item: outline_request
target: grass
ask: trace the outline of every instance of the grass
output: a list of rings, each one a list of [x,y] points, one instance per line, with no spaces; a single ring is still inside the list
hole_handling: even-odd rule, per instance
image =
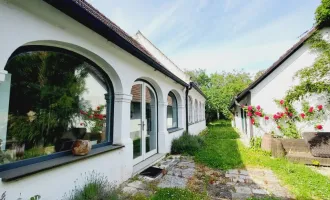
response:
[[[297,199],[330,199],[330,179],[301,164],[292,163],[283,158],[271,158],[269,153],[258,150],[246,148],[237,138],[239,137],[235,130],[231,128],[228,122],[221,121],[217,123],[210,124],[209,128],[209,132],[205,137],[205,146],[197,153],[195,158],[197,162],[201,163],[213,168],[225,169],[251,167],[258,167],[271,169],[285,185],[287,185],[291,192],[295,195]]]
[[[172,188],[161,188],[163,189],[158,189],[158,190],[155,195],[150,199],[153,200],[205,200],[209,198],[204,194],[200,194],[192,192],[186,189]]]

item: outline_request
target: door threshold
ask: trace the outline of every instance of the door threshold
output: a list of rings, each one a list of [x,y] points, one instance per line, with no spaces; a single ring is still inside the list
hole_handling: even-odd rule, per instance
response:
[[[158,162],[164,158],[165,158],[166,154],[163,154],[160,153],[156,154],[139,163],[137,163],[137,164],[133,166],[133,176],[134,176],[151,166]]]

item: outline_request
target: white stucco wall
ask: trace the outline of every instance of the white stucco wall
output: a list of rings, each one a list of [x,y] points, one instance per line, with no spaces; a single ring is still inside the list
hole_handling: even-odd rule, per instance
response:
[[[22,178],[18,180],[9,182],[0,182],[0,195],[6,190],[8,200],[16,200],[19,194],[24,199],[39,193],[43,199],[60,199],[65,192],[69,192],[74,186],[74,181],[78,178],[77,184],[81,184],[84,179],[81,174],[94,170],[107,176],[111,182],[121,183],[131,177],[133,170],[133,147],[130,135],[130,123],[126,123],[130,120],[130,104],[132,97],[130,93],[135,80],[140,79],[147,81],[154,87],[157,94],[158,108],[158,145],[159,153],[165,153],[169,152],[172,139],[182,134],[183,130],[173,133],[168,133],[166,125],[167,108],[167,94],[171,91],[175,93],[178,103],[179,128],[185,128],[185,88],[141,61],[134,57],[99,35],[42,1],[36,0],[22,1],[18,0],[8,1],[0,0],[0,23],[2,27],[0,34],[0,79],[0,87],[4,87],[6,83],[1,81],[5,73],[4,68],[9,57],[15,49],[23,45],[42,45],[59,47],[73,51],[95,62],[111,79],[114,89],[114,109],[112,113],[114,120],[113,128],[114,138],[114,143],[125,145],[122,149],[101,154],[96,156]],[[189,127],[194,134],[205,128],[205,120]],[[196,91],[192,89],[189,94],[194,98],[205,104],[205,99]],[[6,101],[5,90],[1,90],[1,104]],[[5,113],[5,106],[1,106],[0,110],[1,118]],[[1,120],[0,131],[4,133],[5,124]]]
[[[156,47],[139,31],[132,37],[135,39],[151,53],[156,59],[162,63],[165,67],[176,75],[183,80],[188,83],[190,82],[190,77],[186,74],[165,55]]]
[[[285,96],[287,91],[293,86],[299,83],[299,79],[293,79],[296,72],[308,66],[312,65],[317,57],[317,54],[308,47],[310,46],[306,43],[301,47],[287,59],[274,71],[269,75],[260,83],[256,87],[251,90],[251,104],[247,104],[256,106],[259,105],[263,108],[265,113],[272,115],[279,111],[282,111],[276,104],[274,101],[276,99],[280,100]],[[266,121],[264,119],[260,120],[261,128],[253,127],[253,136],[262,136],[265,132],[269,132],[272,130],[277,130],[275,125],[272,120]],[[316,131],[312,125],[308,125],[305,123],[303,124],[298,124],[299,132],[312,131]],[[310,102],[313,106],[324,103],[315,97],[315,96],[310,98],[311,100]],[[330,30],[329,28],[324,28],[321,32],[325,39],[329,39],[328,34]],[[330,125],[329,121],[323,122],[325,131],[330,131]],[[296,109],[302,108],[300,102],[296,103]],[[235,119],[240,122],[240,114]],[[240,124],[235,126],[239,129]]]

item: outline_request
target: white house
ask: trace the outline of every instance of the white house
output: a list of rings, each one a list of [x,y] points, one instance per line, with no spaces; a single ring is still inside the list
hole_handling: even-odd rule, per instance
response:
[[[83,174],[94,170],[108,177],[111,182],[121,183],[155,162],[170,151],[171,141],[182,134],[185,130],[192,134],[197,134],[206,128],[205,117],[205,96],[197,86],[191,82],[189,77],[138,31],[134,39],[84,0],[31,0],[27,1],[15,0],[0,0],[0,22],[1,26],[0,37],[0,130],[0,195],[5,191],[8,200],[20,198],[26,199],[38,193],[44,199],[60,199],[65,193],[73,189],[75,180],[80,184],[84,181]],[[15,58],[27,59],[23,56],[46,56],[49,62],[60,62],[56,67],[44,68],[31,62],[20,68],[15,68],[20,65],[16,63]],[[72,156],[70,149],[73,140],[86,138],[92,141],[93,147],[87,156]],[[57,60],[48,52],[55,52],[68,58],[72,65],[72,69],[63,68],[62,60]],[[81,109],[74,109],[70,106],[60,110],[55,109],[66,107],[57,102],[63,102]],[[32,91],[44,91],[46,86],[50,88],[50,93],[28,93]],[[50,104],[42,101],[47,95],[53,97],[47,100],[58,103]],[[52,81],[51,73],[56,74],[57,79]],[[61,116],[62,112],[71,114]],[[67,95],[74,92],[75,96]],[[34,138],[30,133],[37,134]],[[64,90],[66,95],[61,95]]]
[[[255,106],[260,105],[263,109],[265,113],[273,114],[279,111],[280,109],[274,100],[279,100],[283,98],[291,87],[299,83],[299,79],[294,79],[296,72],[304,68],[312,65],[317,57],[315,51],[311,50],[307,40],[317,29],[315,28],[310,31],[272,65],[265,71],[263,75],[256,80],[234,98],[231,108],[234,114],[234,118],[232,123],[240,132],[245,140],[248,141],[253,137],[258,136],[262,136],[265,132],[276,131],[277,126],[269,120],[261,119],[259,128],[252,125],[250,119],[240,105],[246,106],[251,105]],[[300,133],[310,131],[315,131],[313,125],[302,123],[297,125]],[[320,31],[324,39],[329,40],[329,28],[322,28]],[[316,105],[325,103],[315,96],[310,98],[312,104]],[[329,121],[324,121],[324,131],[330,130],[330,126]],[[296,106],[297,110],[301,109],[301,104],[298,102]]]

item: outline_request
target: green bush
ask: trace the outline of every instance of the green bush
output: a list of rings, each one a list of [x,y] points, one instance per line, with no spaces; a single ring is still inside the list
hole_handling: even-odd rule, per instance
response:
[[[207,195],[203,195],[196,193],[194,193],[186,189],[172,188],[162,188],[164,189],[159,189],[156,193],[151,199],[152,200],[198,200],[209,199],[205,196]]]
[[[171,151],[172,154],[185,154],[193,156],[201,149],[204,143],[204,141],[201,136],[197,136],[191,135],[186,132],[184,132],[182,136],[173,140],[172,142]]]
[[[109,183],[107,177],[93,171],[86,178],[84,185],[81,187],[77,187],[77,186],[70,192],[68,196],[66,194],[63,199],[66,200],[120,200],[121,198],[120,196],[121,192],[117,187]]]

